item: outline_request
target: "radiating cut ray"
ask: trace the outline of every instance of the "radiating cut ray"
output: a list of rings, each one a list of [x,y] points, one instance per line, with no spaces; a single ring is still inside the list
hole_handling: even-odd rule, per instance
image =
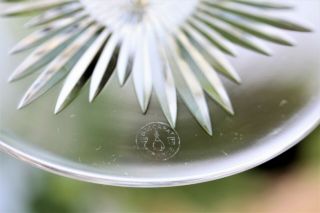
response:
[[[119,30],[111,35],[103,51],[95,69],[94,69],[91,81],[89,97],[89,102],[93,102],[96,97],[97,97],[104,87],[109,80],[115,69],[117,65],[118,58],[121,45],[125,31],[122,27],[125,21],[128,17],[125,15],[123,15],[122,18],[117,21],[117,24],[114,25],[114,28],[119,28]]]
[[[170,17],[164,17],[158,20],[154,19],[153,18],[152,23],[158,36],[159,40],[163,39],[167,41],[165,45],[159,47],[166,64],[170,66],[176,87],[181,97],[188,108],[192,114],[205,131],[210,135],[212,135],[212,126],[209,111],[203,90],[201,86],[196,77],[190,69],[190,68],[182,58],[179,51],[178,46],[174,39],[167,34],[168,26],[164,23],[166,23]]]
[[[68,73],[70,67],[74,66],[74,64],[77,60],[88,47],[87,46],[94,37],[99,31],[100,27],[96,25],[93,25],[80,37],[76,40],[59,55],[56,59],[51,62],[48,66],[41,74],[29,88],[21,100],[18,107],[20,109],[31,103],[37,99],[62,80]]]
[[[267,1],[263,1],[247,0],[230,0],[230,1],[241,4],[255,7],[263,9],[293,9],[293,7],[285,4],[281,4],[281,3],[275,1],[271,2]]]
[[[201,86],[197,80],[196,76],[193,73],[189,68],[189,66],[177,55],[176,50],[172,49],[166,49],[164,56],[168,58],[166,59],[172,68],[172,72],[180,95],[191,112],[195,117],[199,123],[206,131],[210,135],[212,135],[212,127],[208,108],[204,93]],[[170,43],[173,44],[173,42]]]
[[[133,52],[134,54],[133,47],[133,41],[131,36],[129,36],[129,32],[125,32],[126,36],[124,36],[122,44],[120,49],[118,61],[117,66],[117,73],[119,82],[122,87],[128,78],[131,72],[133,64]]]
[[[75,3],[64,5],[47,11],[35,17],[28,21],[25,25],[27,27],[33,27],[41,25],[46,24],[55,20],[60,19],[66,16],[69,16],[83,9],[83,7],[80,3],[76,2]]]
[[[6,16],[10,16],[28,14],[26,13],[34,12],[39,10],[43,10],[55,7],[61,5],[70,3],[75,1],[77,0],[43,0],[45,1],[40,1],[30,2],[20,3],[13,6],[4,11],[1,15]]]
[[[90,77],[92,73],[92,69],[88,69],[92,63],[96,64],[95,63],[100,55],[101,50],[105,44],[107,39],[110,34],[110,30],[104,30],[94,43],[88,49],[73,68],[70,73],[67,77],[63,87],[59,95],[55,109],[55,113],[61,112],[65,107],[69,105],[78,94],[79,92]]]
[[[252,20],[252,21],[264,23],[272,26],[287,30],[297,31],[304,32],[311,32],[312,30],[310,26],[309,26],[305,23],[300,24],[295,21],[295,22],[281,18],[275,17],[265,14],[262,15],[260,14],[249,11],[241,10],[235,7],[225,6],[224,6],[220,4],[210,2],[206,4],[213,7],[213,8],[221,10],[225,12],[230,13]]]
[[[239,45],[243,47],[261,54],[269,56],[271,55],[271,51],[268,47],[257,42],[249,37],[246,33],[239,31],[235,30],[235,29],[230,27],[223,22],[216,19],[214,19],[210,16],[204,13],[197,13],[196,16],[197,18],[218,32],[227,39],[234,43]]]
[[[202,56],[200,52],[196,49],[191,44],[183,33],[180,32],[176,35],[181,47],[182,55],[185,59],[188,64],[189,62],[190,70],[193,70],[198,79],[201,84],[203,89],[207,92],[208,95],[218,103],[226,110],[233,115],[234,113],[231,102],[225,90],[223,85],[214,69],[210,65]]]
[[[29,49],[38,45],[44,42],[50,38],[51,37],[55,35],[69,27],[75,24],[83,19],[88,15],[85,11],[74,16],[71,16],[65,19],[62,19],[44,27],[34,32],[30,35],[21,40],[10,52],[11,54],[15,54]]]
[[[236,56],[236,51],[234,47],[229,43],[221,36],[215,31],[211,29],[206,25],[202,22],[193,17],[189,19],[190,23],[190,25],[200,32],[203,36],[207,38],[210,42],[218,48],[225,53],[230,55],[232,56]]]
[[[97,96],[101,91],[110,78],[113,73],[115,69],[118,56],[119,43],[120,37],[118,34],[113,34],[107,43],[94,70],[91,81],[89,99],[91,103]]]
[[[150,63],[150,58],[151,56],[148,49],[147,37],[148,32],[144,34],[143,30],[145,26],[140,26],[135,36],[138,36],[135,38],[140,38],[136,45],[136,51],[134,60],[133,65],[133,80],[139,104],[143,113],[147,111],[151,96],[152,92],[152,66]]]
[[[171,68],[166,60],[161,56],[160,51],[157,44],[157,39],[155,34],[151,34],[147,37],[148,41],[149,53],[153,57],[150,57],[150,61],[153,66],[152,72],[153,86],[163,112],[172,128],[175,128],[176,124],[177,114],[177,96],[173,77]]]
[[[192,42],[198,49],[207,60],[215,69],[237,83],[241,83],[241,79],[239,75],[233,67],[220,51],[219,51],[212,46],[208,40],[204,37],[197,31],[191,28],[191,27],[187,25],[183,28],[187,34]]]
[[[177,97],[174,80],[173,77],[171,68],[167,62],[167,61],[162,62],[165,64],[160,64],[161,57],[158,55],[155,56],[152,61],[155,66],[156,64],[155,68],[152,73],[154,85],[154,89],[164,114],[166,117],[171,127],[175,128],[176,124],[177,114]],[[154,53],[157,54],[159,53]]]
[[[81,22],[73,27],[74,28],[69,29],[48,41],[37,49],[20,65],[18,67],[9,78],[10,82],[17,80],[33,72],[45,65],[49,62],[66,47],[67,42],[74,38],[78,35],[93,22],[91,19],[86,19]]]
[[[124,36],[129,34],[132,30],[132,26],[130,25],[128,26],[124,26],[123,30],[122,43],[120,49],[119,56],[117,64],[117,74],[120,85],[123,86],[130,75],[133,67],[133,63],[134,57],[133,58],[134,52],[134,41],[132,37],[133,36]]]
[[[236,20],[236,18],[231,18],[230,16],[226,16],[224,15],[211,13],[211,17],[212,16],[220,20],[225,22],[234,27],[243,31],[259,38],[279,44],[283,45],[292,46],[295,44],[295,41],[290,37],[283,33],[280,33],[280,31],[270,30],[270,28],[263,29],[256,26],[251,26],[246,23],[241,23]]]

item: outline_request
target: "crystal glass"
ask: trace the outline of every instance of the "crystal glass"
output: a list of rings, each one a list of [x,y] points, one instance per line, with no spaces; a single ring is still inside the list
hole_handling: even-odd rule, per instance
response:
[[[33,75],[13,84],[9,84],[7,80],[11,73],[28,53],[14,57],[8,56],[7,52],[28,30],[22,28],[25,18],[0,19],[0,55],[2,59],[0,66],[0,149],[5,152],[31,164],[54,173],[81,180],[102,184],[137,187],[159,187],[191,184],[218,179],[250,169],[282,153],[297,143],[320,123],[320,64],[319,59],[320,43],[319,2],[315,0],[309,1],[288,1],[298,7],[292,14],[296,19],[305,19],[314,24],[315,32],[308,34],[287,33],[297,39],[297,47],[285,48],[275,45],[271,45],[274,51],[273,57],[260,56],[244,49],[239,49],[237,58],[230,58],[243,80],[242,85],[237,85],[227,80],[223,80],[235,108],[235,116],[230,115],[209,99],[207,100],[212,118],[213,130],[212,136],[203,130],[179,97],[178,100],[178,113],[175,130],[169,124],[154,94],[146,114],[141,113],[131,79],[122,89],[119,85],[116,76],[112,76],[109,83],[94,103],[88,103],[89,84],[85,88],[76,100],[66,109],[57,116],[52,112],[61,88],[60,84],[43,97],[22,110],[16,110],[22,95],[37,76]]]

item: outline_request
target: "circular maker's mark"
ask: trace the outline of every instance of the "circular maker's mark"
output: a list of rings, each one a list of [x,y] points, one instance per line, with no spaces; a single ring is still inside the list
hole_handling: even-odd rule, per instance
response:
[[[153,122],[155,123],[150,123],[140,129],[136,137],[136,144],[138,149],[146,156],[153,159],[160,160],[167,160],[173,157],[178,153],[180,146],[180,139],[178,133],[167,124],[159,122]]]

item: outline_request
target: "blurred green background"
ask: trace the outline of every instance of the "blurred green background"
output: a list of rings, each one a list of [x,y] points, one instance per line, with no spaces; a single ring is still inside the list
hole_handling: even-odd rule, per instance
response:
[[[88,212],[92,213],[109,212],[247,212],[288,212],[307,213],[320,212],[320,127],[301,143],[284,154],[262,166],[247,172],[220,180],[191,186],[157,189],[132,189],[97,185],[76,181],[44,172],[12,158],[0,152],[0,212],[7,213],[17,213],[24,212],[29,213],[59,213]]]

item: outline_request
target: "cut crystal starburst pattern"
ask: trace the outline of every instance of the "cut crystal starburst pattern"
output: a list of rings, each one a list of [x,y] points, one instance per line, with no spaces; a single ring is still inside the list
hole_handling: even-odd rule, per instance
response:
[[[90,102],[94,101],[113,75],[117,75],[120,85],[124,85],[131,75],[139,104],[143,112],[147,111],[152,92],[156,94],[165,116],[172,127],[176,126],[177,112],[177,96],[178,93],[195,118],[208,134],[212,134],[211,121],[206,96],[212,99],[228,112],[233,114],[233,107],[226,91],[220,79],[219,73],[237,83],[241,82],[240,77],[226,58],[226,55],[236,56],[235,45],[270,56],[272,51],[261,40],[292,47],[295,41],[280,30],[311,32],[310,27],[305,24],[270,15],[267,11],[292,9],[292,7],[268,1],[248,0],[44,0],[24,3],[16,3],[5,11],[2,15],[11,16],[39,13],[25,25],[29,27],[41,27],[19,42],[10,52],[14,54],[34,48],[33,52],[22,62],[9,78],[11,83],[44,67],[44,69],[22,98],[18,108],[23,108],[37,99],[62,80],[64,81],[54,112],[58,113],[68,106],[77,96],[84,85],[90,80]]]

